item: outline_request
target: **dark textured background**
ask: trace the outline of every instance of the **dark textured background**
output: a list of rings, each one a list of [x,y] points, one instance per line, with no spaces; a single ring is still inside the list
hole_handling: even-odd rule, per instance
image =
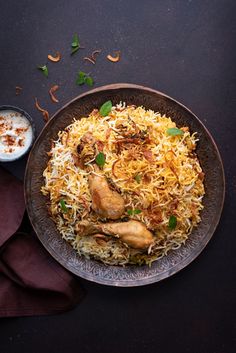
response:
[[[87,291],[85,299],[75,310],[58,316],[8,319],[0,319],[0,353],[57,352],[151,352],[232,353],[236,351],[235,337],[236,329],[235,322],[236,292],[235,288],[236,252],[235,240],[236,226],[235,218],[236,163],[235,152],[236,125],[235,121],[236,95],[236,53],[235,49],[236,27],[236,1],[205,0],[193,1],[177,0],[168,1],[112,0],[91,1],[87,0],[57,1],[1,0],[0,13],[0,104],[13,104],[21,107],[31,114],[35,121],[38,133],[44,125],[41,115],[34,107],[34,97],[53,114],[65,103],[88,88],[75,86],[76,72],[80,69],[91,73],[96,82],[95,86],[118,82],[127,82],[145,85],[160,90],[182,102],[195,112],[211,132],[217,143],[224,161],[227,185],[225,205],[221,221],[211,242],[195,262],[173,277],[160,283],[139,288],[110,288],[80,280]],[[63,58],[58,64],[49,63],[49,78],[47,79],[36,69],[37,65],[46,63],[47,53],[57,51],[62,52]],[[81,42],[86,48],[71,57],[70,52],[71,38],[76,31],[79,35]],[[16,175],[22,178],[25,165],[25,159],[14,163],[3,164]],[[98,48],[103,49],[95,67],[81,59]],[[54,104],[49,100],[48,91],[52,84],[60,84],[58,94],[59,104]],[[105,59],[106,55],[116,49],[122,51],[122,60],[115,65]],[[15,96],[15,85],[23,86],[21,96]]]

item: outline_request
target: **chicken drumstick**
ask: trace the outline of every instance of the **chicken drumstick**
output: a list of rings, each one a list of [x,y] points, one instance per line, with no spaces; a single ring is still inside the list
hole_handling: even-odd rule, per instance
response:
[[[129,246],[133,248],[140,249],[146,249],[153,243],[154,239],[152,233],[148,230],[144,224],[135,220],[131,220],[127,222],[108,223],[98,224],[90,223],[87,221],[82,221],[76,224],[76,229],[77,233],[81,236],[91,235],[93,234],[100,233],[112,236],[117,237],[123,242]]]

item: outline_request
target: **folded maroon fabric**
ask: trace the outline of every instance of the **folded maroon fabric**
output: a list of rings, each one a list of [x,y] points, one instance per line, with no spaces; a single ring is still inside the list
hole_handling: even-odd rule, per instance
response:
[[[2,204],[0,215],[0,246],[2,245],[16,232],[20,225],[25,211],[25,207],[23,189],[22,183],[2,168],[0,166],[0,188],[1,206]]]
[[[25,229],[30,230],[27,224],[27,218],[23,219],[25,208],[23,194],[23,187],[21,182],[0,167],[0,193],[2,204],[2,210],[0,214],[0,317],[25,316],[54,314],[68,310],[74,307],[80,301],[84,294],[84,292],[75,276],[71,274],[56,262],[47,252],[43,247],[32,230],[28,233],[21,231]]]

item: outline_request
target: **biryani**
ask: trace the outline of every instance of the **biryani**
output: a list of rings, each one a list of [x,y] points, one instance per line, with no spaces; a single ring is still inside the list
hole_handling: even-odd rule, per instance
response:
[[[190,132],[187,126],[178,127],[171,118],[140,106],[127,105],[123,102],[113,106],[109,100],[99,109],[94,109],[89,116],[76,119],[62,131],[58,132],[58,139],[52,142],[47,166],[43,173],[44,181],[41,191],[47,197],[48,211],[62,237],[82,256],[98,260],[109,265],[151,264],[164,256],[171,250],[178,249],[189,237],[193,229],[201,220],[202,201],[204,194],[204,174],[195,151],[198,139],[196,132]]]

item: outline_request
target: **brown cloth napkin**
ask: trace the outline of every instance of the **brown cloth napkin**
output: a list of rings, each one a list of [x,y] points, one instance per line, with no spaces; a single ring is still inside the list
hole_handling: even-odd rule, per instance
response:
[[[0,221],[0,317],[43,315],[60,313],[73,308],[83,297],[84,291],[79,284],[77,279],[54,260],[43,247],[32,230],[25,214],[25,208],[22,183],[0,166],[0,198],[1,202]]]

